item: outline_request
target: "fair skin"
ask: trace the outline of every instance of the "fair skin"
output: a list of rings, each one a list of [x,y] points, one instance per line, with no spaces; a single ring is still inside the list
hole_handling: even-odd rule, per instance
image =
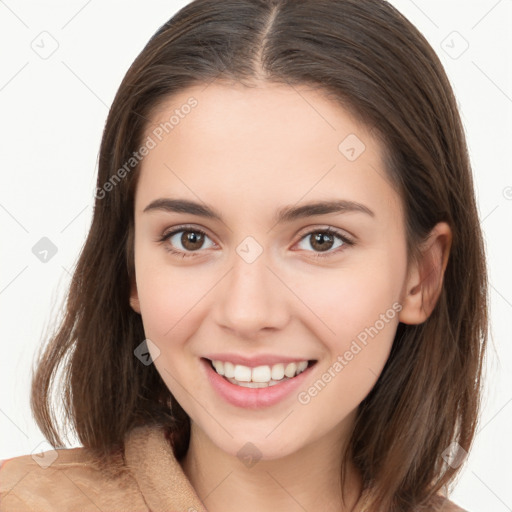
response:
[[[398,323],[418,324],[430,315],[440,292],[451,241],[450,229],[444,222],[435,226],[419,260],[407,265],[404,219],[400,198],[386,177],[380,147],[369,131],[339,106],[312,89],[265,84],[252,88],[214,83],[190,88],[160,106],[145,135],[194,95],[199,104],[143,158],[135,199],[135,256],[136,282],[132,283],[131,307],[141,314],[146,336],[161,351],[153,361],[163,380],[192,420],[190,448],[180,463],[209,512],[278,510],[289,512],[308,510],[351,511],[361,490],[361,476],[349,463],[343,508],[339,486],[341,455],[359,405],[375,384],[388,358]],[[309,403],[301,403],[296,392],[269,406],[253,410],[231,404],[216,392],[204,375],[201,358],[210,353],[292,355],[299,360],[317,360],[299,391],[305,392],[346,353],[365,328],[378,325],[378,333],[351,359]],[[295,206],[335,199],[358,202],[374,214],[350,209],[275,222],[275,213],[286,205]],[[221,220],[190,213],[156,210],[143,211],[152,201],[162,198],[184,199],[207,205],[221,216]],[[183,244],[182,232],[161,243],[157,239],[183,224],[206,233],[203,244]],[[365,144],[365,150],[352,162],[337,147],[351,133]],[[236,249],[250,235],[263,251],[249,264]],[[236,453],[250,441],[262,458],[248,467]],[[313,236],[329,227],[337,232],[319,249]],[[184,258],[166,251],[166,246],[193,256]],[[355,241],[353,246],[336,237],[336,233]],[[375,323],[387,312],[386,322]]]

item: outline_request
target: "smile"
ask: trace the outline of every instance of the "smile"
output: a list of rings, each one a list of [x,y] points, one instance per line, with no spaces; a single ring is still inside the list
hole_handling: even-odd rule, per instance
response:
[[[271,366],[267,365],[263,365],[252,368],[247,366],[232,363],[228,361],[212,360],[211,364],[217,374],[223,376],[231,383],[239,386],[251,388],[262,388],[276,385],[295,377],[304,371],[312,361],[302,361],[287,363],[278,363]]]
[[[234,406],[247,409],[259,409],[269,407],[291,398],[298,388],[305,385],[306,380],[309,379],[317,360],[298,360],[294,361],[289,358],[283,357],[286,362],[280,362],[279,357],[269,356],[255,358],[251,361],[241,356],[233,356],[234,361],[222,360],[219,356],[210,358],[200,357],[201,367],[213,391],[224,401]],[[261,359],[267,359],[269,365],[263,365]]]

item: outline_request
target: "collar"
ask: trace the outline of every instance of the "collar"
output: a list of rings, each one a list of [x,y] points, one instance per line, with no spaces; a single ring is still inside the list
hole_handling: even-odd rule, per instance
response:
[[[153,512],[169,512],[173,511],[194,512],[207,512],[175,456],[172,447],[165,434],[165,427],[157,425],[146,425],[132,429],[126,436],[124,456],[126,465],[130,470],[149,509]]]

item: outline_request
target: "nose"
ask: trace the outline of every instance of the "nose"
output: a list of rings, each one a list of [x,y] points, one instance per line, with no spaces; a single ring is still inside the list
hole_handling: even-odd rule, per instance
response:
[[[262,330],[276,330],[284,328],[290,317],[290,308],[289,297],[290,293],[276,275],[275,270],[271,270],[264,252],[259,258],[250,263],[241,258],[238,254],[234,254],[231,269],[216,289],[216,296],[214,302],[215,320],[219,326],[229,330],[239,338],[252,338],[258,335]]]

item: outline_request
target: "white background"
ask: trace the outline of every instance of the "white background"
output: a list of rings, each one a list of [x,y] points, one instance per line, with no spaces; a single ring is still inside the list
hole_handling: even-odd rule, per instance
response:
[[[0,138],[2,145],[0,168],[0,213],[1,247],[0,276],[1,352],[0,393],[0,459],[50,449],[31,416],[29,405],[29,385],[33,357],[46,329],[59,313],[75,262],[91,220],[100,139],[109,106],[128,67],[157,28],[188,2],[154,0],[150,2],[82,0],[46,1],[0,0]],[[512,211],[512,114],[512,0],[453,1],[395,0],[391,2],[425,35],[442,60],[457,96],[470,150],[480,215],[486,241],[489,262],[492,334],[487,365],[486,388],[482,416],[475,443],[452,496],[453,501],[473,512],[512,512],[512,353],[509,320],[512,315],[512,279],[510,271]],[[32,248],[42,237],[47,237],[57,246],[57,253],[44,264],[32,253]],[[44,46],[47,52],[54,44],[56,51],[44,60],[33,50]]]

